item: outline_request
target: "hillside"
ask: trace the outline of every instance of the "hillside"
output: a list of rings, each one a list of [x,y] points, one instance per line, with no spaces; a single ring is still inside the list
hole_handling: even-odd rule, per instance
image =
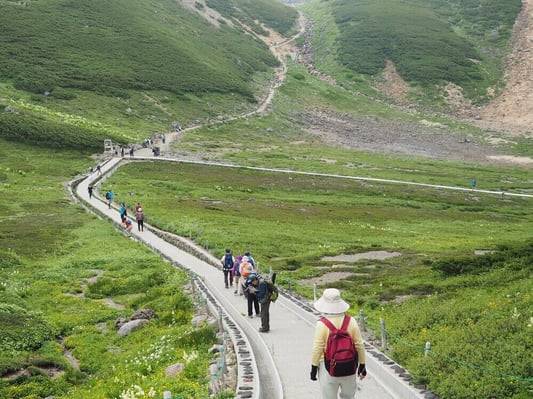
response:
[[[295,11],[283,12],[282,5],[269,0],[261,2],[265,20],[256,17],[252,20],[246,9],[239,8],[239,13],[207,19],[202,11],[206,3],[196,2],[194,11],[188,2],[181,3],[171,0],[163,0],[151,3],[139,0],[95,1],[77,1],[57,0],[18,2],[2,0],[0,4],[0,99],[10,111],[3,119],[9,119],[9,138],[24,137],[21,131],[13,131],[13,125],[23,129],[24,116],[88,128],[98,134],[106,134],[119,142],[139,141],[139,129],[143,132],[141,137],[149,136],[154,130],[169,130],[175,120],[185,123],[201,118],[216,117],[221,111],[247,109],[254,106],[258,90],[256,79],[266,79],[278,61],[252,31],[261,30],[260,23],[267,27],[275,21],[276,28],[287,30],[294,24]],[[240,1],[226,11],[239,7]]]
[[[530,55],[532,29],[531,4],[528,0],[519,15],[520,1],[502,3],[493,1],[477,2],[408,1],[404,2],[307,2],[304,8],[310,15],[306,41],[301,53],[301,60],[311,73],[350,92],[390,104],[391,109],[419,115],[419,124],[407,124],[336,113],[308,109],[306,120],[312,121],[310,130],[330,144],[364,149],[488,163],[512,163],[525,166],[533,164],[531,153],[532,108],[529,89],[533,83],[528,72],[533,66]],[[483,128],[481,135],[459,132],[456,127],[449,129],[451,119]],[[448,40],[457,41],[452,53],[442,43]],[[469,53],[474,51],[476,60],[473,64]],[[513,50],[509,56],[505,56],[511,45]],[[475,76],[475,80],[460,77]],[[436,114],[443,118],[432,119]]]
[[[3,1],[2,13],[1,78],[13,80],[15,87],[39,94],[49,92],[53,97],[55,88],[92,90],[112,95],[120,95],[120,90],[163,90],[174,94],[199,93],[210,91],[223,93],[234,92],[249,96],[253,95],[248,84],[253,74],[275,65],[275,61],[261,42],[229,25],[215,27],[182,8],[173,1],[159,1],[157,5],[139,1],[119,1],[110,3],[105,1],[75,2],[64,1],[28,2],[25,7]]]
[[[95,1],[41,0],[21,2],[0,0],[0,220],[0,397],[8,399],[161,397],[165,388],[182,397],[211,398],[208,370],[216,356],[209,349],[219,341],[207,323],[195,327],[189,322],[202,311],[189,291],[190,278],[113,226],[92,215],[70,196],[71,182],[106,157],[100,152],[103,137],[118,143],[135,143],[168,132],[163,156],[236,164],[244,168],[153,161],[128,163],[96,189],[97,194],[112,188],[117,204],[142,202],[149,225],[190,238],[217,256],[229,245],[237,251],[251,249],[261,264],[279,272],[279,285],[311,299],[313,283],[341,288],[354,308],[365,310],[370,331],[379,331],[379,318],[386,317],[392,352],[420,383],[450,399],[469,397],[524,399],[531,390],[531,244],[532,198],[504,194],[531,194],[532,141],[522,132],[511,140],[491,129],[478,129],[458,119],[484,105],[488,86],[499,90],[500,63],[512,23],[507,17],[491,50],[494,61],[484,57],[477,28],[485,27],[484,13],[468,15],[466,5],[498,5],[493,1],[390,0],[391,8],[405,4],[416,16],[429,16],[425,28],[434,23],[436,37],[446,37],[454,49],[476,57],[453,66],[455,84],[435,84],[435,73],[426,83],[410,73],[420,73],[395,47],[403,43],[396,37],[378,74],[360,73],[347,67],[355,59],[335,45],[349,42],[346,34],[359,28],[342,16],[354,16],[352,6],[381,11],[384,2],[319,1],[303,35],[296,38],[295,11],[266,0]],[[117,321],[145,308],[154,309],[159,319],[126,339],[117,336]],[[431,72],[439,72],[447,57],[416,48],[408,54],[431,58]],[[529,21],[514,37],[517,55],[523,63],[514,78],[528,65],[527,54],[521,54],[520,32],[531,32]],[[371,258],[360,261],[341,260],[369,252],[397,252],[393,258]],[[387,11],[392,30],[420,34],[416,27],[403,26]],[[177,361],[186,366],[179,378],[166,378],[167,367]],[[284,169],[284,174],[255,170],[247,166]],[[434,357],[425,357],[423,345],[430,340]],[[168,133],[174,120],[182,124],[184,131]],[[379,14],[362,21],[378,26]],[[232,392],[221,392],[216,399],[232,398]],[[152,157],[150,147],[135,153]],[[420,37],[412,37],[408,45],[420,45]],[[478,189],[469,189],[472,178],[478,179]],[[508,7],[486,7],[497,14]],[[434,51],[439,40],[428,39]],[[475,96],[477,83],[484,94]]]

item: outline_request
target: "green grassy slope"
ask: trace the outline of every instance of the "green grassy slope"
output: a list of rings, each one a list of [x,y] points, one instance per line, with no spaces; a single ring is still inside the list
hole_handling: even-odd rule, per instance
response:
[[[187,277],[68,200],[64,183],[94,165],[85,150],[98,147],[103,137],[124,140],[168,126],[173,119],[192,121],[250,105],[256,77],[251,71],[259,61],[259,70],[267,70],[273,59],[257,41],[225,26],[218,30],[166,0],[154,2],[37,0],[22,4],[0,0],[0,30],[8,28],[13,35],[1,35],[0,105],[8,110],[0,115],[0,372],[0,397],[9,399],[117,397],[141,386],[147,398],[152,387],[160,398],[164,388],[184,397],[207,398],[208,347],[215,341],[210,329],[191,330],[188,323],[194,311],[182,289]],[[311,285],[297,283],[301,279],[319,276],[331,269],[359,273],[335,283],[355,308],[364,308],[372,329],[380,317],[386,317],[393,355],[413,372],[415,379],[447,398],[488,397],[523,399],[531,393],[531,339],[531,233],[531,200],[518,198],[360,182],[246,172],[228,169],[133,164],[121,170],[105,183],[113,185],[119,200],[143,202],[152,221],[164,228],[191,236],[217,254],[227,246],[252,249],[260,263],[280,270],[280,283],[310,297]],[[303,134],[301,110],[314,107],[401,120],[418,119],[328,85],[294,66],[274,102],[274,111],[265,117],[250,117],[231,123],[213,124],[184,136],[182,151],[201,151],[235,163],[455,185],[468,184],[466,176],[476,175],[488,188],[531,192],[530,172],[526,168],[497,167],[375,154],[322,146],[316,139]],[[243,45],[243,70],[234,67],[238,60],[223,60],[214,87],[221,91],[189,92],[165,73],[174,71],[165,60],[180,58],[167,52],[169,46],[183,57],[191,55],[192,75],[183,75],[196,90],[210,82],[211,54],[217,62]],[[114,320],[142,307],[152,307],[161,318],[130,339],[118,340],[113,327]],[[322,256],[371,249],[400,250],[401,258],[344,265],[322,261]],[[453,27],[470,39],[485,20],[477,13],[475,26],[460,18],[466,7],[445,7],[443,2],[433,3],[435,18],[459,18]],[[170,362],[188,361],[183,378],[167,380],[163,371]],[[255,3],[234,1],[243,8],[222,14],[246,19]],[[478,249],[504,249],[492,257],[471,256]],[[60,28],[80,42],[52,32],[48,41],[38,36]],[[65,349],[80,361],[80,371],[65,359]],[[104,297],[126,306],[117,310],[100,302]],[[431,340],[434,356],[424,357],[423,344]],[[133,55],[122,51],[117,44],[147,52]],[[264,11],[265,25],[276,12],[277,6]],[[229,226],[238,233],[229,238],[222,226]],[[532,143],[525,139],[521,149],[527,155]],[[28,146],[10,140],[29,141],[43,146]],[[47,375],[49,369],[61,372],[54,380]],[[87,280],[103,271],[103,278],[91,283]],[[80,40],[94,35],[96,42]],[[14,377],[23,368],[28,374]],[[88,35],[86,25],[97,31]],[[49,96],[39,90],[52,88]],[[249,235],[250,224],[258,233]]]
[[[250,248],[263,273],[271,268],[278,273],[278,284],[312,299],[312,278],[320,290],[327,287],[340,288],[352,306],[352,313],[363,309],[367,318],[367,326],[379,336],[379,318],[386,318],[389,353],[412,373],[417,383],[425,384],[444,398],[526,398],[533,359],[527,355],[531,349],[531,308],[533,244],[530,234],[533,208],[531,199],[482,194],[475,191],[462,192],[312,176],[193,165],[154,162],[126,165],[106,182],[116,189],[119,201],[141,202],[152,223],[165,230],[192,238],[220,257],[227,246],[239,253]],[[383,260],[368,258],[357,262],[346,260],[326,260],[325,256],[368,252],[375,250],[398,251],[400,257]],[[439,163],[440,170],[449,178],[457,175],[452,164]],[[424,344],[431,341],[431,357],[424,356]],[[475,255],[476,249],[494,250],[495,254]],[[282,162],[288,154],[276,152],[274,162]],[[336,281],[329,281],[330,273],[346,273]],[[333,151],[323,155],[333,158],[341,153]],[[411,168],[422,167],[412,159]]]
[[[221,23],[218,27],[211,24],[197,13],[182,8],[177,1],[167,0],[148,2],[138,0],[88,1],[47,0],[22,3],[0,0],[0,103],[12,111],[0,120],[0,135],[6,138],[59,146],[64,145],[54,140],[37,140],[33,128],[43,121],[39,128],[51,136],[62,136],[55,130],[59,123],[78,130],[77,147],[94,151],[93,143],[105,136],[116,142],[139,141],[157,131],[168,131],[176,119],[184,125],[223,114],[248,110],[256,103],[257,83],[267,78],[278,62],[265,45],[238,24]],[[283,23],[276,26],[287,30],[294,22],[294,11],[283,15]],[[262,5],[273,4],[276,12],[265,13],[268,20],[280,15],[284,6],[266,0]],[[269,20],[262,21],[262,15],[247,14],[250,21],[257,20],[268,26]]]
[[[280,2],[268,0],[207,0],[206,4],[218,11],[223,15],[230,18],[235,18],[249,26],[259,33],[266,33],[262,27],[255,22],[258,21],[262,24],[275,30],[283,35],[287,35],[294,27],[294,23],[297,13],[295,9],[285,7]]]
[[[96,1],[56,1],[31,2],[24,8],[16,5],[2,4],[1,22],[0,69],[3,78],[13,79],[16,86],[36,93],[53,92],[56,87],[94,90],[110,94],[119,94],[121,89],[152,90],[166,90],[173,93],[202,92],[235,92],[252,95],[247,83],[255,72],[263,70],[277,63],[261,42],[225,26],[219,29],[178,6],[175,1],[164,0],[152,3],[138,0]]]
[[[188,281],[187,276],[149,250],[131,240],[113,227],[72,202],[67,193],[65,182],[84,171],[92,162],[89,157],[77,151],[37,148],[0,139],[0,277],[0,398],[5,399],[38,399],[47,397],[79,399],[96,398],[121,398],[140,387],[147,393],[136,398],[163,397],[163,390],[170,390],[178,397],[208,398],[208,367],[213,358],[207,350],[217,342],[213,329],[205,325],[192,328],[190,321],[195,314],[193,298],[182,289]],[[151,308],[159,318],[143,328],[142,332],[120,339],[113,324],[120,317],[130,318],[135,309]],[[186,363],[185,372],[178,378],[165,378],[165,368],[176,362]],[[109,306],[109,299],[123,306]],[[77,362],[68,361],[70,354]]]
[[[312,14],[317,8],[332,15],[338,28],[334,42],[334,56],[340,64],[353,71],[365,75],[377,75],[383,70],[386,60],[390,59],[403,79],[412,84],[419,84],[425,87],[446,82],[452,82],[464,88],[465,95],[477,101],[486,100],[486,88],[497,84],[502,72],[500,62],[509,38],[511,29],[521,6],[521,0],[500,1],[494,0],[449,1],[437,0],[426,1],[414,0],[402,1],[396,0],[361,1],[338,0],[307,6]]]

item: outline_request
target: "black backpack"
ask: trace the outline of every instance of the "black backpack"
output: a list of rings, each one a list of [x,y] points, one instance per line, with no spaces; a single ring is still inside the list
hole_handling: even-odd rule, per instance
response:
[[[231,253],[229,253],[225,254],[223,269],[226,270],[232,270],[233,268],[233,257]]]

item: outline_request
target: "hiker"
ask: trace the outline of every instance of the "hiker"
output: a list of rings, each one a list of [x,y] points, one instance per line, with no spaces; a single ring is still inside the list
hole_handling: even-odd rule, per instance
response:
[[[365,363],[365,351],[361,334],[356,321],[352,317],[344,315],[351,305],[341,299],[340,291],[334,288],[329,288],[324,290],[322,297],[314,304],[315,309],[324,314],[323,318],[316,323],[311,361],[311,370],[310,377],[313,381],[317,380],[317,373],[323,399],[337,399],[340,390],[339,398],[344,399],[351,399],[356,395],[357,375],[361,381],[367,375]],[[352,346],[355,346],[357,358],[349,375],[341,376],[330,376],[330,367],[334,367],[332,361],[326,369],[325,357],[327,349],[328,340],[330,337],[330,329],[326,324],[328,320],[335,328],[339,329],[346,324],[346,329],[353,342]],[[357,360],[359,364],[357,368]]]
[[[233,275],[232,277],[233,268],[235,260],[231,252],[231,249],[227,248],[225,252],[225,255],[221,258],[222,268],[223,271],[225,288],[229,288],[229,286],[233,286]]]
[[[254,259],[251,255],[249,251],[246,251],[244,254],[245,258],[246,256],[249,263],[250,262],[255,270],[257,267],[256,263]]]
[[[247,305],[248,317],[253,318],[253,312],[255,311],[256,316],[259,316],[260,314],[259,300],[257,295],[258,291],[257,285],[258,275],[252,272],[248,276],[245,281],[244,288],[245,295],[247,300]]]
[[[88,193],[89,199],[91,199],[93,194],[93,190],[94,190],[92,185],[89,185],[88,188]]]
[[[235,289],[234,294],[238,294],[243,295],[243,292],[242,285],[240,282],[240,265],[242,261],[242,255],[238,255],[235,260],[233,269],[232,274],[235,285]]]
[[[111,208],[111,204],[114,196],[114,194],[112,190],[108,190],[105,195],[106,200],[107,200],[109,210]]]
[[[133,224],[131,219],[127,217],[126,216],[122,222],[127,231],[131,229]]]
[[[136,218],[138,226],[138,231],[144,231],[144,213],[142,208],[138,206],[136,214]]]
[[[142,207],[140,203],[137,203],[136,207],[135,205],[135,211],[138,212],[140,210],[142,210]]]
[[[251,273],[255,271],[255,270],[252,265],[248,260],[247,256],[243,256],[239,267],[240,273],[240,279],[241,289],[247,299],[247,293],[244,289],[248,278]]]
[[[271,294],[268,290],[267,283],[262,277],[255,273],[251,273],[248,279],[249,283],[248,288],[250,294],[257,299],[260,305],[261,325],[258,331],[264,333],[269,332],[270,328],[269,320],[269,311],[271,300]],[[249,315],[251,311],[250,301],[249,301],[248,309]]]
[[[98,164],[96,167],[97,173],[98,175],[102,175],[101,166]]]
[[[472,189],[475,189],[477,184],[477,183],[476,179],[472,179],[471,184]]]
[[[130,157],[133,157],[134,155],[134,147],[132,144],[130,147],[129,153]]]
[[[123,204],[122,202],[119,212],[120,212],[121,222],[124,222],[127,216],[127,209],[124,202]]]

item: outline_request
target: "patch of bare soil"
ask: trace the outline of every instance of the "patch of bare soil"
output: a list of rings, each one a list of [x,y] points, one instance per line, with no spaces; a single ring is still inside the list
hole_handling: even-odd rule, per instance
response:
[[[358,261],[362,259],[375,259],[382,260],[394,257],[401,256],[401,252],[389,251],[368,251],[368,252],[353,254],[342,254],[335,256],[327,256],[322,258],[323,261],[346,262],[354,262]]]
[[[321,276],[312,278],[299,280],[300,284],[312,286],[315,284],[320,285],[336,282],[344,279],[353,275],[355,273],[347,272],[331,272],[325,274]]]
[[[358,262],[363,259],[378,260],[382,260],[394,257],[401,256],[401,252],[389,251],[369,251],[364,253],[352,254],[342,254],[335,256],[327,256],[320,259],[326,262],[342,262],[342,264],[334,265],[328,268],[334,269],[340,267],[351,267],[350,263]],[[308,279],[299,280],[300,284],[311,285],[315,284],[319,285],[336,282],[351,276],[363,276],[367,273],[357,273],[345,271],[331,271],[333,272],[328,272],[320,276]]]
[[[302,118],[305,122],[304,130],[317,137],[326,145],[368,151],[384,152],[405,155],[411,155],[449,160],[479,163],[504,163],[517,162],[512,158],[495,158],[500,155],[489,142],[476,139],[458,132],[443,124],[416,123],[393,121],[370,116],[364,117],[358,117],[317,109],[307,109]]]
[[[207,6],[205,0],[177,0],[183,7],[189,10],[198,14],[207,21],[214,26],[220,27],[221,23],[220,21],[224,21],[229,27],[234,25],[232,21],[224,17],[217,11]]]
[[[512,37],[512,51],[508,58],[505,76],[506,87],[500,95],[486,107],[480,110],[478,125],[482,127],[505,131],[511,135],[526,133],[529,137],[533,137],[533,0],[522,0],[523,6],[522,10],[514,25]]]
[[[401,78],[391,60],[387,60],[386,65],[379,79],[374,82],[374,86],[382,93],[395,100],[397,104],[405,105],[407,101],[407,97],[411,89],[409,85]]]

